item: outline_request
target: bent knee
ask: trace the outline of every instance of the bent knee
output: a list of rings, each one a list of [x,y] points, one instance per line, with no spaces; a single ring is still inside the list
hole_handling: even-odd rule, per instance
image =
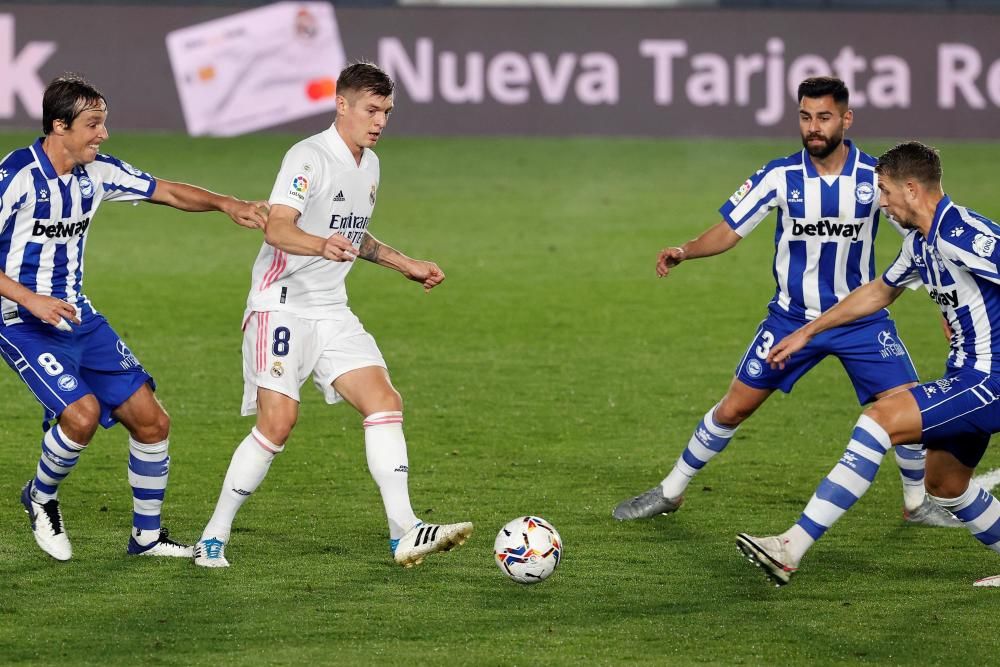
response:
[[[395,388],[389,387],[388,391],[384,392],[382,399],[386,407],[381,411],[394,411],[403,412],[403,401],[401,396]]]
[[[151,416],[147,422],[135,426],[131,434],[134,439],[143,443],[154,443],[161,442],[168,439],[171,424],[169,415],[160,408]]]
[[[924,483],[926,492],[935,497],[943,499],[951,499],[958,498],[964,494],[968,488],[969,483],[967,479],[957,478],[953,476],[945,476],[928,473],[925,477]]]
[[[927,451],[924,485],[928,493],[938,498],[951,499],[960,497],[967,491],[973,475],[974,469],[964,465],[948,452],[932,449]]]
[[[755,410],[750,408],[738,406],[724,401],[715,408],[713,415],[713,420],[721,426],[728,428],[734,428],[750,417]]]
[[[61,430],[72,440],[81,444],[87,444],[93,437],[100,422],[101,410],[100,405],[95,396],[88,394],[65,408],[58,420]]]
[[[403,412],[403,403],[401,395],[390,385],[376,391],[372,391],[357,403],[356,407],[361,414],[365,417],[373,414],[387,412]]]
[[[291,434],[297,421],[297,415],[272,415],[265,417],[260,414],[256,424],[257,430],[270,442],[280,447],[284,445],[290,437]]]

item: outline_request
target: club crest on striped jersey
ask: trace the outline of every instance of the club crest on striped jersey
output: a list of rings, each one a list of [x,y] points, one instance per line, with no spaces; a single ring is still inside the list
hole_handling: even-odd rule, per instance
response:
[[[270,375],[275,378],[279,378],[283,376],[285,371],[284,370],[282,362],[275,360],[270,370]]]
[[[750,191],[753,185],[751,179],[747,179],[740,187],[730,198],[730,202],[734,205],[738,204]]]
[[[981,257],[989,257],[993,252],[996,246],[996,238],[985,234],[976,234],[973,241],[972,246],[974,252]]]
[[[92,181],[86,176],[81,176],[78,180],[80,192],[84,197],[89,198],[94,195],[94,186]]]
[[[855,196],[858,203],[863,204],[869,204],[875,199],[875,188],[871,183],[865,182],[858,182],[855,188]]]

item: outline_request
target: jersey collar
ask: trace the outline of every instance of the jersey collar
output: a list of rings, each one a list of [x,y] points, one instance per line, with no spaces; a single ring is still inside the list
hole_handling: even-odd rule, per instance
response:
[[[938,202],[927,239],[928,243],[933,243],[937,235],[940,222],[947,211],[951,208],[952,204],[950,197],[945,194],[939,202]]]
[[[848,147],[849,152],[842,169],[840,176],[849,176],[854,173],[855,164],[857,160],[858,150],[851,140],[844,138],[843,143]],[[812,178],[820,177],[807,150],[803,148],[802,153],[807,177]]]
[[[360,163],[356,162],[354,157],[350,150],[337,130],[335,124],[322,133],[334,154],[339,160],[356,168],[362,167],[365,163],[368,156],[369,150],[365,148],[362,149],[362,154]]]
[[[45,152],[43,146],[44,137],[39,137],[31,147],[37,161],[41,168],[44,175],[47,179],[55,179],[59,177]]]

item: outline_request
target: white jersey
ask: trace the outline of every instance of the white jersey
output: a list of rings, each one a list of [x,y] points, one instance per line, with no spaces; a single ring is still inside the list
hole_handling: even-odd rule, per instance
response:
[[[988,374],[1000,374],[1000,226],[970,209],[955,204],[946,195],[939,203],[927,238],[915,229],[906,237],[899,256],[883,275],[884,281],[891,286],[915,289],[923,284],[934,302],[938,304],[952,331],[948,361],[948,369],[971,368]]]
[[[283,204],[301,212],[297,225],[303,232],[325,238],[339,232],[349,239],[357,250],[367,229],[375,203],[380,174],[378,158],[370,149],[363,149],[360,166],[334,127],[297,143],[285,155],[269,200],[270,205]],[[347,304],[345,280],[354,262],[335,262],[322,257],[294,255],[284,252],[265,243],[256,258],[244,322],[251,312],[286,311],[305,319],[324,319]]]
[[[59,176],[44,151],[41,137],[32,146],[14,151],[0,160],[0,269],[9,277],[36,293],[62,299],[75,306],[82,317],[95,312],[83,289],[84,250],[92,219],[102,201],[144,200],[152,196],[157,183],[153,177],[111,156],[99,154],[93,163],[75,166],[70,173]],[[1,298],[2,326],[36,320],[27,310],[9,299]]]
[[[719,210],[735,233],[745,237],[776,207],[777,213],[773,270],[777,289],[768,309],[803,321],[814,319],[846,297],[852,290],[872,280],[875,276],[874,245],[879,219],[876,160],[845,140],[849,153],[841,173],[836,176],[820,176],[805,150],[769,163],[749,178]],[[887,311],[883,310],[869,318],[887,317]]]

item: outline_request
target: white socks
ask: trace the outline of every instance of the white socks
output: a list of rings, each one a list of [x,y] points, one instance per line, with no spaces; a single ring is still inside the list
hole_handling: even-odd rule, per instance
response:
[[[242,441],[233,454],[213,516],[205,528],[201,539],[215,538],[224,542],[228,541],[233,521],[238,510],[246,500],[259,486],[265,477],[276,454],[280,453],[285,448],[268,441],[255,426],[249,435]]]
[[[402,427],[403,416],[401,411],[373,413],[364,419],[366,457],[370,472],[380,491],[385,508],[391,539],[399,539],[416,524],[418,520],[411,507],[408,492],[408,463],[406,445]]]
[[[408,492],[408,465],[406,445],[402,428],[402,411],[373,413],[364,419],[366,457],[370,472],[380,491],[385,508],[391,539],[399,539],[418,522],[410,504]],[[229,539],[233,521],[238,510],[264,479],[275,456],[285,448],[268,441],[255,426],[251,432],[240,444],[234,453],[213,515],[203,532],[201,539],[215,538],[225,542]]]

